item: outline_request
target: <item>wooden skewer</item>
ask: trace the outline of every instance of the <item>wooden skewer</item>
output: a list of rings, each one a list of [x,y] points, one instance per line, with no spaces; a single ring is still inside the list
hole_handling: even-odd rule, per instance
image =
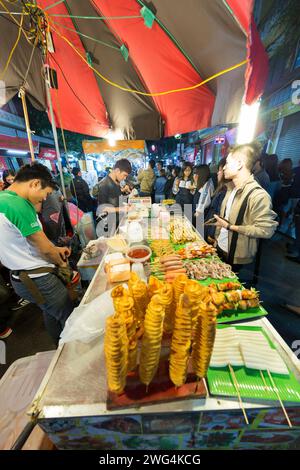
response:
[[[263,381],[265,390],[269,389],[268,388],[267,384],[264,377],[262,370],[260,370],[260,373],[262,380]]]
[[[289,427],[291,428],[293,427],[290,420],[286,410],[280,397],[278,390],[276,386],[269,370],[267,370],[270,381],[271,381],[272,387],[274,390],[282,408],[284,414],[288,423]]]
[[[243,405],[239,390],[239,386],[233,369],[231,365],[229,363],[228,366],[231,374],[234,385],[235,388],[238,396],[239,403],[243,413],[246,423],[246,424],[250,424],[249,423],[245,409]]]

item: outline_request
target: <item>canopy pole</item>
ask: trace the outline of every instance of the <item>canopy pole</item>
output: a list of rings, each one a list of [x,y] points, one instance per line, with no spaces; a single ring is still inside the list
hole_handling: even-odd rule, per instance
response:
[[[30,126],[27,108],[26,99],[26,94],[25,89],[21,86],[18,96],[21,98],[22,102],[24,117],[25,119],[26,129],[29,145],[31,157],[31,161],[35,161],[34,151],[32,139],[32,132],[30,128]]]
[[[50,115],[53,135],[54,137],[55,147],[57,155],[57,158],[60,176],[62,190],[64,198],[67,200],[66,190],[63,175],[61,159],[58,141],[57,131],[55,121],[53,110],[52,100],[50,91],[51,85],[50,86],[49,66],[45,64],[45,77],[46,91],[47,99]]]

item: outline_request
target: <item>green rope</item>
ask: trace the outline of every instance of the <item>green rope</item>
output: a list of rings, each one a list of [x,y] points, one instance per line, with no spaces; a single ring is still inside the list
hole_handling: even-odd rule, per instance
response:
[[[77,29],[70,28],[55,21],[52,22],[56,24],[56,25],[60,25],[59,26],[72,32],[74,32],[81,36],[96,42],[100,44],[111,48],[119,51],[119,47],[109,44],[97,39],[80,32],[81,31],[75,30]]]
[[[52,8],[59,5],[59,4],[64,3],[65,0],[60,0],[55,3],[50,5],[45,8],[45,11],[50,9],[51,8]]]
[[[78,19],[84,19],[101,20],[105,20],[124,19],[135,19],[142,18],[142,16],[141,15],[135,16],[122,16],[106,17],[96,16],[98,17],[90,16],[86,16],[68,15],[58,14],[48,15],[51,17],[71,18]],[[66,0],[62,0],[64,1]]]
[[[191,57],[187,54],[179,43],[169,30],[165,27],[163,23],[155,16],[155,20],[163,30],[169,37],[184,56],[189,62],[198,74],[200,77],[204,78],[198,68],[194,63]],[[143,7],[147,7],[146,6],[142,0],[137,0],[139,4]]]

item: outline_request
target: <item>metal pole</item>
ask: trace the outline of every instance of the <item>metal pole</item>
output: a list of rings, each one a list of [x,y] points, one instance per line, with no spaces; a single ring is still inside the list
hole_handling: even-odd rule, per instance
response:
[[[49,66],[45,65],[45,79],[46,89],[47,99],[50,115],[52,128],[57,156],[58,165],[59,169],[61,184],[62,189],[63,193],[65,199],[67,199],[66,191],[64,181],[62,167],[60,152],[58,143],[58,139],[54,116],[51,96],[50,89],[51,88],[50,83],[49,70]]]
[[[22,102],[23,110],[25,121],[27,134],[29,145],[31,157],[31,161],[35,161],[34,150],[32,140],[32,132],[30,128],[29,118],[28,116],[25,93],[25,89],[24,88],[20,88],[18,96],[21,98]]]

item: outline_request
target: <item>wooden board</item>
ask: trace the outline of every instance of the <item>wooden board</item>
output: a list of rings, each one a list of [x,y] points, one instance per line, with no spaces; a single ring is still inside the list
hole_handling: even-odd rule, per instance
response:
[[[113,410],[150,405],[178,400],[189,399],[204,398],[208,395],[204,380],[197,381],[196,377],[193,373],[189,373],[186,382],[183,386],[176,388],[169,378],[169,371],[168,373],[169,364],[168,360],[164,358],[160,362],[158,370],[155,377],[149,386],[146,393],[146,386],[140,382],[138,375],[138,369],[127,377],[127,384],[124,393],[117,395],[108,391],[107,402],[107,410]]]

